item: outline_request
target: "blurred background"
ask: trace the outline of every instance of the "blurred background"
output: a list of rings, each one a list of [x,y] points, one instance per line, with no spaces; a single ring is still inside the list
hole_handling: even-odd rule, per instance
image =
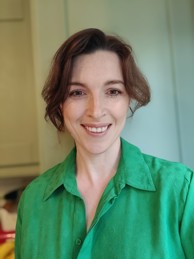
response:
[[[44,104],[41,98],[41,91],[48,72],[53,55],[66,38],[78,30],[90,27],[97,27],[111,34],[118,34],[133,46],[137,63],[148,80],[152,91],[152,102],[147,106],[137,111],[133,118],[128,120],[122,136],[130,142],[140,147],[143,152],[166,159],[181,162],[194,169],[194,48],[194,0],[188,0],[94,0],[0,0],[0,196],[3,203],[5,193],[24,186],[35,177],[53,165],[63,160],[74,144],[69,134],[58,134],[52,125],[44,121]]]

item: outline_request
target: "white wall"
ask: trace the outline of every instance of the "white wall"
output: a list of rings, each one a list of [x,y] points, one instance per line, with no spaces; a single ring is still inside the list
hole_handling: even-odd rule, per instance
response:
[[[171,41],[172,61],[174,77],[174,85],[176,96],[175,95],[178,124],[178,130],[180,146],[180,153],[181,161],[194,169],[194,99],[194,32],[194,1],[192,0],[183,1],[179,0],[169,0],[168,11],[169,9],[169,20],[171,27]]]

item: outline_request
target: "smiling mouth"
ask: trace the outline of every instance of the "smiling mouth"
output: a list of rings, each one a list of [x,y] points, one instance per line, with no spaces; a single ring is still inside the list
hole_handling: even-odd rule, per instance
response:
[[[103,133],[107,131],[107,129],[111,126],[109,125],[100,127],[96,127],[86,126],[84,124],[84,127],[88,132],[93,133]]]

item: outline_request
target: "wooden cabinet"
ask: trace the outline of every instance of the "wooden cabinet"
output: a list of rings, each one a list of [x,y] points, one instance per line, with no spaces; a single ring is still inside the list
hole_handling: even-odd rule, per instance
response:
[[[11,5],[11,1],[1,1],[0,24],[0,108],[0,178],[16,176],[28,176],[38,174],[39,170],[38,138],[37,127],[37,118],[34,77],[32,53],[30,20],[29,1],[18,1],[12,1],[16,4]]]

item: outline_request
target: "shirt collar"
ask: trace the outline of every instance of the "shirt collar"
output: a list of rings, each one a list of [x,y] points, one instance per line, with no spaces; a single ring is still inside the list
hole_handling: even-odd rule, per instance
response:
[[[140,149],[121,138],[121,156],[118,168],[117,173],[115,176],[115,181],[118,182],[129,185],[135,188],[148,191],[156,191],[155,185],[154,185],[150,169],[147,164],[144,158],[145,156],[140,150]]]
[[[64,161],[60,164],[51,169],[51,176],[46,187],[43,199],[45,200],[49,198],[55,190],[62,186],[68,191],[77,196],[80,196],[77,186],[75,175],[76,173],[76,148],[74,147]]]
[[[126,184],[139,189],[149,191],[155,191],[156,189],[153,182],[150,170],[144,159],[144,156],[138,148],[121,138],[121,156],[117,172],[115,176],[115,182],[119,184]],[[55,190],[62,186],[68,191],[77,196],[80,197],[80,194],[78,190],[75,176],[76,172],[76,149],[75,146],[67,157],[64,162],[56,166],[52,169],[51,176],[47,185],[44,195],[43,199],[45,200],[49,198]]]

